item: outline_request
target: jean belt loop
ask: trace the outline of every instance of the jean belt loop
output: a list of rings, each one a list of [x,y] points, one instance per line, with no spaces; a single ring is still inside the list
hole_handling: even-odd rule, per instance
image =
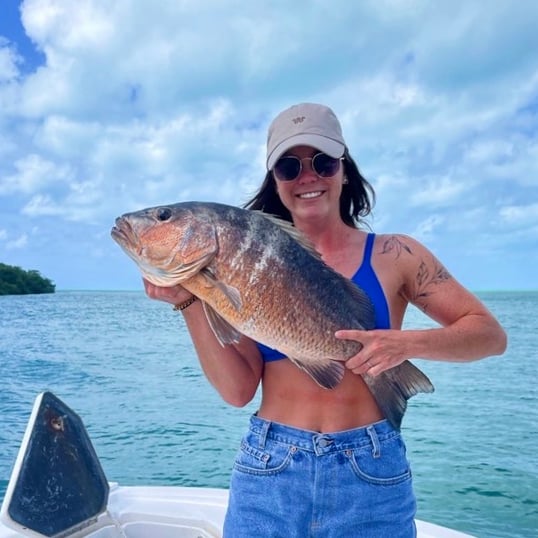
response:
[[[372,425],[367,427],[367,432],[371,440],[372,444],[372,456],[377,459],[381,455],[379,439],[376,431],[374,426]]]
[[[264,420],[263,423],[260,433],[259,442],[259,448],[261,449],[265,448],[266,440],[268,432],[271,426],[271,422],[269,421]]]

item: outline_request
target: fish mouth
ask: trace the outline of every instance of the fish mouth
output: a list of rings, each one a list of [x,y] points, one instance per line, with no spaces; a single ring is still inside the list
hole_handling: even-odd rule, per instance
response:
[[[152,263],[147,260],[146,252],[138,235],[128,218],[121,216],[116,219],[115,224],[111,229],[110,233],[112,237],[124,251],[137,265],[146,279],[156,285],[160,286],[169,287],[177,284],[177,281],[168,274],[169,272],[164,267],[155,265],[155,261]],[[167,266],[171,263],[167,258],[164,265]]]
[[[115,224],[112,228],[110,233],[113,239],[123,247],[130,249],[135,249],[137,244],[136,235],[133,230],[132,227],[128,221],[122,217],[118,217],[115,222]]]

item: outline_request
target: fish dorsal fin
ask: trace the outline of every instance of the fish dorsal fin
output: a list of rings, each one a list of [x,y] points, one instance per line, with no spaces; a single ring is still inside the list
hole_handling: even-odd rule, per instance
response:
[[[210,269],[204,267],[200,272],[205,278],[208,283],[222,292],[230,302],[235,309],[235,310],[240,311],[242,307],[242,302],[241,295],[238,289],[232,286],[226,284],[218,280]]]
[[[354,281],[345,279],[342,285],[345,286],[348,292],[355,302],[356,314],[360,321],[360,327],[365,330],[371,330],[375,328],[375,310],[370,298]]]
[[[241,334],[211,307],[205,301],[202,302],[205,315],[212,330],[218,340],[223,346],[227,344],[238,343],[241,336]]]
[[[270,221],[278,226],[300,244],[304,248],[317,258],[321,260],[321,256],[307,237],[290,222],[283,219],[277,216],[257,210],[252,210],[257,213],[258,213]]]
[[[289,357],[292,362],[301,369],[310,375],[314,380],[319,385],[323,388],[330,389],[335,388],[342,380],[344,375],[345,367],[342,362],[331,360],[329,359],[323,362],[307,363],[300,360]]]

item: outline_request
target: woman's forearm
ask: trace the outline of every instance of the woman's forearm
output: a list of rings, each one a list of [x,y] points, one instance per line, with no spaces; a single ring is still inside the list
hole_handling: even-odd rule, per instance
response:
[[[466,316],[446,327],[421,330],[405,330],[403,336],[409,351],[409,356],[424,359],[460,362],[477,360],[490,356],[502,354],[506,350],[507,340],[506,333],[494,318],[478,314]]]
[[[196,301],[182,311],[188,329],[202,368],[209,381],[215,388],[226,402],[235,406],[244,406],[253,399],[262,375],[263,363],[255,343],[243,336],[238,344],[228,344],[223,346],[215,336],[206,318],[201,301]]]

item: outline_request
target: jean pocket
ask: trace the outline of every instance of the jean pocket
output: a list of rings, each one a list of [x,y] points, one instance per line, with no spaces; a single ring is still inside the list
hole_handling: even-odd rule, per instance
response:
[[[280,473],[288,467],[296,448],[291,446],[272,442],[267,442],[263,450],[254,446],[244,439],[242,442],[234,463],[234,468],[238,471],[251,474],[262,475],[272,475]]]
[[[412,475],[409,463],[406,457],[406,450],[402,439],[398,436],[380,443],[380,453],[374,456],[371,447],[345,451],[348,457],[354,472],[359,478],[373,485],[395,485],[411,479]]]

